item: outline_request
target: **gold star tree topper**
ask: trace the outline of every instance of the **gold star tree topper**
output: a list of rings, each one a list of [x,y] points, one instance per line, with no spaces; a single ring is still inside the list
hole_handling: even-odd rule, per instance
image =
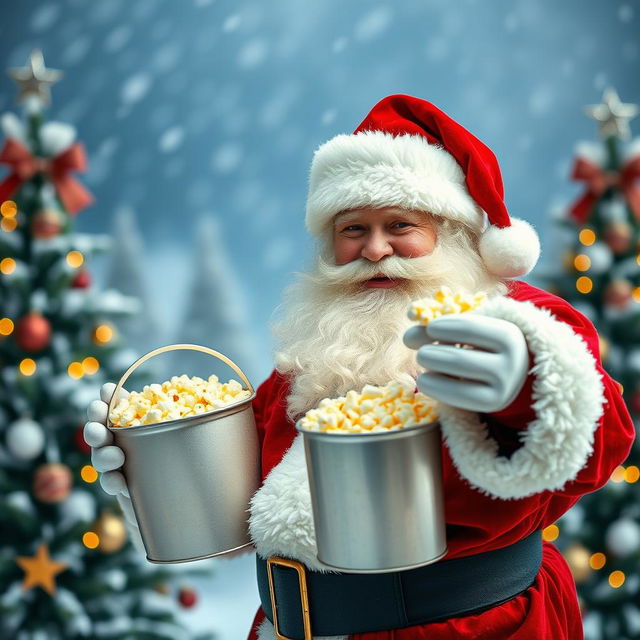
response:
[[[587,116],[595,120],[599,123],[599,133],[602,138],[606,139],[612,136],[618,137],[623,140],[629,140],[631,136],[629,125],[629,120],[637,116],[639,112],[638,105],[630,103],[622,103],[615,89],[611,88],[607,88],[603,93],[602,104],[596,105],[590,105],[584,108]]]
[[[25,572],[25,578],[23,582],[23,591],[27,591],[33,587],[40,586],[51,595],[55,595],[56,589],[55,580],[55,576],[67,568],[67,564],[51,560],[47,545],[44,543],[39,546],[36,556],[30,557],[17,557],[16,562]]]
[[[43,51],[35,49],[31,54],[26,67],[9,69],[7,73],[18,85],[20,90],[17,101],[22,101],[31,96],[37,96],[45,105],[50,103],[50,87],[61,79],[63,75],[62,71],[46,68],[42,52]]]

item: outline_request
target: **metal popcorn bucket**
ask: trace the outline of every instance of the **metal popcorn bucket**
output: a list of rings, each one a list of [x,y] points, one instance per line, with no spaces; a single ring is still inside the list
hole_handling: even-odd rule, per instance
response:
[[[124,374],[117,385],[108,407],[109,417],[119,392],[131,373],[151,357],[173,350],[188,349],[200,351],[212,355],[226,363],[237,373],[251,393],[250,397],[242,401],[207,413],[154,424],[128,427],[114,427],[107,416],[107,427],[114,436],[115,444],[125,451],[125,460],[123,469],[148,559],[151,563],[175,563],[193,561],[234,551],[251,544],[248,532],[248,511],[250,499],[259,486],[260,478],[259,445],[251,402],[256,395],[253,387],[241,369],[227,357],[209,348],[193,344],[175,344],[156,349],[139,358]]]
[[[355,573],[382,573],[413,568],[433,563],[442,558],[447,552],[443,498],[441,460],[441,440],[438,422],[386,432],[348,433],[313,432],[303,429],[298,421],[296,427],[303,435],[319,561],[329,567]]]

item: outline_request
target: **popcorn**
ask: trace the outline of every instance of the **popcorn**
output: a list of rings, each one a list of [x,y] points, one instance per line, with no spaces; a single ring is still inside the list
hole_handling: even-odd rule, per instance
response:
[[[205,413],[243,400],[250,397],[251,393],[236,380],[232,379],[225,383],[221,383],[216,375],[212,375],[206,380],[197,376],[189,377],[184,374],[180,376],[175,376],[161,384],[156,383],[144,386],[141,392],[131,392],[128,397],[120,400],[110,413],[109,418],[114,427],[123,427],[154,424]]]
[[[305,430],[319,432],[346,433],[380,432],[401,429],[433,422],[438,418],[435,400],[419,392],[415,392],[397,381],[393,381],[385,386],[379,387],[371,385],[365,385],[361,393],[351,390],[346,395],[333,399],[326,398],[320,401],[318,407],[307,412],[300,422],[300,427]]]
[[[435,294],[432,298],[425,298],[412,302],[408,311],[408,317],[422,325],[426,325],[432,320],[440,316],[448,314],[467,312],[478,308],[486,300],[487,296],[485,292],[479,292],[475,294],[457,293],[454,294],[448,287],[442,286]]]

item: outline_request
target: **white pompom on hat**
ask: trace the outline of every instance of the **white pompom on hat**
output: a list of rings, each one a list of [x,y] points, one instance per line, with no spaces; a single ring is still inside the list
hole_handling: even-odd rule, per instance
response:
[[[504,201],[504,194],[500,168],[493,152],[477,138],[432,104],[421,99],[405,95],[391,95],[378,102],[352,135],[342,133],[320,146],[315,153],[311,167],[306,216],[306,228],[314,235],[321,235],[330,230],[335,214],[351,208],[393,206],[424,211],[464,223],[479,235],[479,252],[488,270],[499,277],[509,278],[525,275],[533,269],[540,255],[539,237],[533,227],[524,220],[509,217]]]

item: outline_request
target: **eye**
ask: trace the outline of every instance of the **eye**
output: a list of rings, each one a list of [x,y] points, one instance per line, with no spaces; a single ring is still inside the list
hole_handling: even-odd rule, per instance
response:
[[[393,224],[392,227],[401,229],[408,228],[414,226],[413,224],[405,221],[398,221]]]
[[[340,233],[353,234],[357,233],[363,230],[365,228],[361,225],[357,224],[353,224],[346,226],[341,229]]]

